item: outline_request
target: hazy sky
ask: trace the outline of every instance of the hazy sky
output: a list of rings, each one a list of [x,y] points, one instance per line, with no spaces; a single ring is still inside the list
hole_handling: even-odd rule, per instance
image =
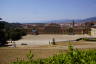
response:
[[[9,22],[38,22],[43,20],[47,20],[62,19],[81,19],[91,17],[96,16],[96,0],[0,0],[0,17]]]

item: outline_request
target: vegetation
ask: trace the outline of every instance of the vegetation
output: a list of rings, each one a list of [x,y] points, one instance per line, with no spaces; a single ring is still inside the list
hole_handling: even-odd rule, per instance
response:
[[[82,39],[84,38],[80,38],[76,39],[76,41],[84,40]]]
[[[96,50],[90,50],[92,49],[88,50],[83,50],[73,49],[73,45],[72,47],[70,44],[69,49],[67,53],[63,53],[55,55],[45,59],[41,59],[33,60],[33,55],[31,51],[27,56],[28,57],[28,61],[20,60],[16,60],[18,61],[11,63],[14,64],[96,64]]]
[[[83,40],[88,41],[96,41],[96,38],[83,38]]]
[[[4,21],[0,21],[0,45],[3,45],[7,43],[6,41],[9,40],[14,41],[19,39],[23,36],[27,34],[26,33],[23,29],[23,28],[20,27],[19,24],[8,23]]]
[[[9,39],[11,39],[13,41],[21,39],[22,35],[23,36],[27,34],[22,30],[24,29],[15,28],[17,29],[11,29],[9,32]]]
[[[82,40],[87,41],[96,41],[96,38],[80,38],[75,41],[78,41]]]
[[[6,39],[4,29],[4,23],[0,22],[0,45],[2,45],[6,43]]]
[[[69,28],[68,30],[68,34],[71,35],[75,34],[74,33],[74,29],[73,28]]]

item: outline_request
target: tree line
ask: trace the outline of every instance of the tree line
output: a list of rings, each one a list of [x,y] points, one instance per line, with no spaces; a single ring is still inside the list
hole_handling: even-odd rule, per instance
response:
[[[10,42],[21,39],[22,37],[22,36],[26,35],[26,33],[23,28],[22,28],[20,24],[16,23],[9,23],[2,20],[0,20],[0,45],[4,45],[8,43],[7,42],[8,40],[12,41]]]

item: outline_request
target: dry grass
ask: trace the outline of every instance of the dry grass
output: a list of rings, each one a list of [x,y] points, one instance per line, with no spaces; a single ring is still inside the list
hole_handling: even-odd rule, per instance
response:
[[[58,53],[63,52],[66,50],[54,49],[24,49],[12,48],[14,49],[10,48],[5,49],[7,48],[0,48],[0,64],[7,64],[11,62],[16,61],[16,58],[25,59],[27,59],[26,54],[28,54],[29,50],[31,50],[34,55],[34,59],[41,58],[45,58],[49,56],[51,56]]]
[[[51,56],[58,53],[68,51],[65,49],[53,49],[53,47],[57,47],[60,46],[58,47],[62,46],[66,46],[66,48],[68,44],[69,45],[69,43],[68,42],[56,42],[56,45],[52,46],[48,45],[43,46],[45,45],[33,47],[30,48],[30,47],[23,46],[25,47],[19,48],[12,48],[4,47],[0,48],[0,64],[7,64],[11,62],[16,61],[16,58],[25,59],[27,59],[26,55],[28,54],[29,50],[31,50],[34,56],[34,59],[41,58],[45,58],[49,56]],[[81,49],[82,47],[82,45],[91,45],[89,46],[95,45],[96,47],[96,44],[92,43],[88,43],[84,41],[80,41],[78,42],[70,42],[70,44],[71,44],[74,45],[80,45]]]
[[[88,43],[85,41],[72,41],[74,42],[70,41],[72,42],[56,42],[56,45],[67,46],[70,44],[73,45],[87,45],[91,44],[91,45],[95,43]]]

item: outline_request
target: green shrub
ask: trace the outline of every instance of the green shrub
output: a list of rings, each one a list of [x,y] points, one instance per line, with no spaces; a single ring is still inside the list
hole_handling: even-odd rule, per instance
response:
[[[96,41],[96,38],[89,38],[85,37],[87,38],[80,38],[75,40],[78,41],[83,40],[86,41]]]
[[[82,39],[84,38],[80,38],[76,39],[76,41],[84,40]]]
[[[96,41],[96,38],[83,38],[83,40],[88,41]]]
[[[63,53],[57,54],[53,56],[49,57],[45,59],[41,59],[33,60],[32,57],[33,59],[33,54],[30,52],[28,55],[29,60],[28,61],[20,60],[17,61],[12,63],[13,64],[96,64],[96,50],[94,49],[95,50],[88,49],[90,50],[83,50],[73,49],[73,47],[71,45],[67,48],[69,48],[69,51],[67,53]]]

